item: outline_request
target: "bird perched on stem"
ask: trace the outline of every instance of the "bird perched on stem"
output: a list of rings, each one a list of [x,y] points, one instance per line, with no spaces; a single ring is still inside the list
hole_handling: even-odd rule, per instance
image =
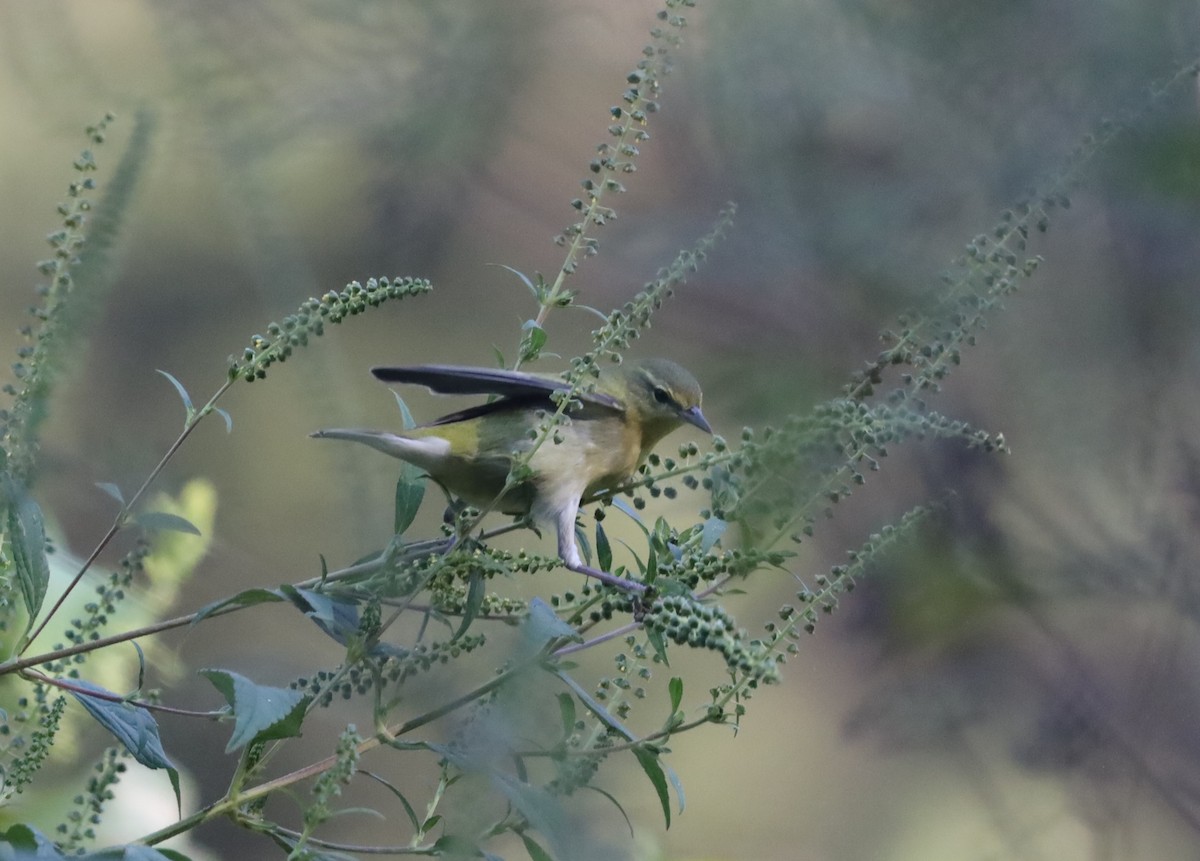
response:
[[[517,515],[531,515],[534,521],[554,523],[559,554],[568,568],[629,591],[644,592],[646,586],[585,565],[575,542],[574,529],[580,500],[615,487],[631,476],[661,438],[687,423],[711,434],[711,428],[701,412],[701,389],[693,375],[675,363],[664,359],[650,359],[602,369],[592,391],[576,393],[564,421],[538,446],[539,427],[570,387],[563,379],[505,370],[437,365],[372,368],[373,375],[384,382],[423,385],[436,394],[497,394],[496,400],[441,417],[428,424],[399,433],[351,429],[330,429],[313,432],[312,437],[357,441],[423,469],[449,493],[476,507]],[[528,456],[527,470],[510,478],[515,457]]]

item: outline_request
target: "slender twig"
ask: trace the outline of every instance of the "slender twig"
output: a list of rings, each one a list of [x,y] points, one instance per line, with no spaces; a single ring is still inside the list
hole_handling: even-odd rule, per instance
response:
[[[26,670],[20,673],[21,677],[29,681],[46,684],[76,694],[115,703],[122,703],[147,710],[183,716],[216,719],[228,714],[227,710],[207,711],[199,711],[179,708],[134,699],[114,693],[75,683],[67,679],[54,678],[32,670]]]
[[[146,491],[198,425],[201,420],[211,413],[216,402],[232,385],[233,380],[226,380],[210,399],[205,406],[189,415],[182,431],[128,502],[124,504],[106,533],[99,541],[66,588],[27,639],[17,655],[22,655],[42,632],[102,552],[126,523],[130,512]]]

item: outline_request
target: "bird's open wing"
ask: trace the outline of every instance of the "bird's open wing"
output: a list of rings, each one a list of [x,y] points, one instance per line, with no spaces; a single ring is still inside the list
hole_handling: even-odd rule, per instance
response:
[[[423,365],[407,367],[377,366],[371,369],[374,376],[384,382],[423,385],[433,392],[441,394],[492,394],[515,399],[547,398],[554,392],[566,390],[569,386],[563,380],[509,370],[442,365]],[[624,407],[615,397],[599,392],[578,394],[580,401],[620,411]]]

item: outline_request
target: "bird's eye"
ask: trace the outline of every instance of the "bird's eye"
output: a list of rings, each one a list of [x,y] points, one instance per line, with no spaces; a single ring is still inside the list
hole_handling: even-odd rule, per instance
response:
[[[656,402],[664,405],[670,403],[671,398],[668,392],[663,387],[655,387],[653,391],[653,395]]]

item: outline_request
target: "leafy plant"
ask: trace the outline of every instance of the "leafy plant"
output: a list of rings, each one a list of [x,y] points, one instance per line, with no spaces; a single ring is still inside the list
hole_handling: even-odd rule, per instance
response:
[[[321,569],[302,581],[245,590],[183,616],[113,631],[112,618],[143,570],[157,535],[201,533],[186,515],[142,502],[156,478],[201,423],[217,415],[232,433],[233,417],[217,404],[232,387],[261,380],[333,325],[433,289],[420,277],[372,278],[303,302],[295,313],[253,335],[200,407],[176,377],[159,371],[184,405],[183,429],[139,487],[128,494],[114,484],[101,485],[119,506],[109,529],[58,589],[52,588],[52,532],[33,492],[40,430],[64,351],[81,337],[82,312],[103,289],[103,253],[134,187],[151,127],[143,118],[106,199],[93,208],[95,157],[83,153],[43,273],[47,280],[20,356],[0,434],[0,527],[3,531],[4,696],[8,731],[1,754],[4,796],[32,793],[69,710],[77,705],[116,740],[52,839],[21,823],[0,835],[0,845],[12,853],[64,858],[88,845],[129,759],[164,773],[179,803],[179,776],[154,715],[167,710],[198,722],[231,724],[226,749],[238,757],[225,794],[125,848],[139,857],[183,858],[178,851],[148,848],[222,816],[273,841],[291,858],[331,858],[354,852],[485,858],[517,845],[533,859],[581,857],[587,837],[571,826],[571,797],[589,790],[608,800],[628,822],[622,800],[603,788],[602,766],[642,770],[668,827],[684,805],[683,783],[667,762],[673,738],[709,725],[738,728],[758,690],[780,680],[781,667],[874,563],[936,511],[937,503],[919,506],[869,537],[827,573],[793,570],[795,545],[810,539],[897,445],[916,439],[945,438],[986,453],[1007,451],[1004,438],[935,412],[927,405],[991,316],[1039,265],[1027,246],[1047,225],[1090,158],[1122,130],[1112,125],[1090,140],[1048,184],[971,242],[927,303],[883,333],[884,350],[850,378],[840,395],[774,427],[744,430],[738,442],[685,443],[671,456],[653,456],[628,485],[597,500],[593,526],[580,532],[600,567],[654,586],[646,602],[595,584],[526,602],[509,596],[508,580],[559,567],[558,559],[491,546],[490,538],[526,525],[485,526],[484,512],[461,508],[438,537],[408,535],[425,494],[422,475],[402,466],[394,492],[394,536],[388,546],[343,569]],[[210,712],[183,712],[140,684],[121,694],[86,679],[91,662],[113,646],[268,604],[288,605],[344,650],[340,663],[275,688],[226,667],[201,671],[225,705]],[[597,233],[618,215],[612,203],[632,178],[693,2],[667,0],[586,173],[573,217],[557,238],[565,257],[552,281],[509,269],[529,290],[535,309],[516,334],[514,367],[536,362],[545,352],[551,313],[579,304],[570,280],[601,247]],[[603,321],[564,375],[571,387],[539,429],[535,446],[551,444],[573,398],[587,390],[603,362],[618,361],[731,228],[736,209],[729,204],[706,233]],[[395,846],[351,846],[322,837],[323,825],[356,809],[339,807],[344,791],[359,782],[382,786],[405,835]],[[118,534],[134,530],[146,535],[68,628],[65,642],[46,643],[47,627],[96,572],[97,561]],[[737,622],[726,598],[757,587],[772,570],[789,571],[801,583],[796,595],[752,631]],[[417,804],[368,765],[384,754],[437,769],[437,785]],[[411,713],[412,688],[471,661],[491,670],[486,679]],[[357,714],[323,758],[300,735],[311,717],[345,699]],[[653,499],[698,498],[691,523],[645,518]],[[614,512],[637,523],[643,542],[622,552],[603,525]],[[712,654],[709,673],[683,673],[670,662],[688,648]],[[300,745],[309,764],[272,777],[270,767]],[[603,654],[610,668],[599,674],[575,661],[582,652]],[[88,130],[91,146],[102,144],[110,117]],[[291,800],[296,811],[268,814],[267,805]],[[115,846],[88,857],[120,857]],[[526,477],[518,461],[509,481]]]

